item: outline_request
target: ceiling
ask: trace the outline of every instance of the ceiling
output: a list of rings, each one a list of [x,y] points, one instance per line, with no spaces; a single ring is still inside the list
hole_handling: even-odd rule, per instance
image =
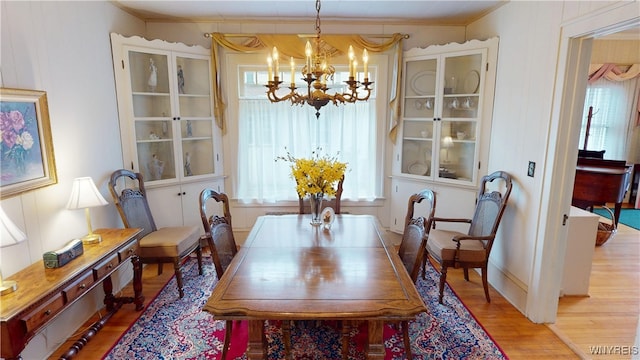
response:
[[[287,1],[267,0],[226,0],[188,1],[112,0],[117,5],[145,21],[271,21],[275,20],[294,21],[315,19],[316,15],[315,0],[291,0]],[[320,14],[322,22],[326,20],[385,23],[406,23],[466,25],[494,9],[505,4],[510,0],[450,0],[446,1],[428,0],[322,0]]]

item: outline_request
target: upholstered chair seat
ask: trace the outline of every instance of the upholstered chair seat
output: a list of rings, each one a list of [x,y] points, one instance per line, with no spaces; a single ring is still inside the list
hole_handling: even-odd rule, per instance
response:
[[[179,227],[167,227],[161,228],[154,232],[150,233],[139,240],[139,245],[138,256],[146,258],[178,257],[192,247],[200,238],[199,226],[181,226]]]
[[[459,261],[466,262],[482,262],[488,257],[484,242],[479,240],[467,241],[462,242],[458,251],[456,242],[451,240],[457,236],[465,236],[468,234],[447,230],[432,229],[429,234],[429,239],[427,243],[427,250],[436,257],[439,262],[443,260],[448,261],[454,261],[457,254]]]

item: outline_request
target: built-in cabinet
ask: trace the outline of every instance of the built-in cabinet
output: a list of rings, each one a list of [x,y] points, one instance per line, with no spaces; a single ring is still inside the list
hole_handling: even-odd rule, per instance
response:
[[[399,137],[394,148],[393,167],[391,229],[402,233],[407,199],[412,194],[424,188],[438,189],[436,213],[440,216],[452,216],[459,217],[466,207],[473,208],[479,178],[487,173],[487,163],[497,58],[498,38],[483,41],[472,40],[462,44],[455,43],[410,49],[404,53],[403,62],[402,109]],[[451,208],[452,203],[458,204]]]
[[[212,80],[210,51],[206,48],[156,40],[150,41],[137,36],[126,37],[112,32],[111,37],[122,141],[124,166],[143,174],[151,208],[157,226],[196,225],[200,223],[198,208],[198,195],[206,186],[223,192],[221,131],[214,123],[211,89]],[[182,210],[182,216],[176,216],[177,211]]]

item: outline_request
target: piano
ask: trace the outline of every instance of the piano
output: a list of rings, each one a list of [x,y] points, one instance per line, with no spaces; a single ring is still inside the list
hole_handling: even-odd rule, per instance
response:
[[[623,160],[606,160],[598,158],[584,157],[579,157],[576,168],[576,173],[573,192],[572,205],[584,209],[592,211],[594,206],[601,206],[607,203],[614,203],[614,221],[617,227],[619,220],[621,207],[625,194],[629,187],[633,165],[629,165]]]

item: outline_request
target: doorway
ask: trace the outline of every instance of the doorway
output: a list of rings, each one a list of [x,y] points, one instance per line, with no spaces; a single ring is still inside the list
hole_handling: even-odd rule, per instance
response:
[[[573,22],[562,27],[561,50],[557,75],[551,129],[554,134],[554,138],[546,163],[545,173],[550,174],[549,181],[545,182],[542,193],[550,199],[549,208],[543,223],[547,224],[542,235],[545,240],[537,245],[536,253],[540,255],[541,261],[535,265],[533,271],[536,276],[530,287],[537,290],[528,294],[526,316],[536,323],[552,323],[556,320],[560,282],[544,281],[563,269],[564,261],[564,252],[557,249],[564,248],[566,240],[566,230],[563,224],[563,219],[569,211],[572,197],[580,129],[587,81],[585,75],[588,71],[591,55],[592,40],[598,37],[640,26],[640,17],[637,10],[638,4],[633,2],[622,4],[598,15]]]

